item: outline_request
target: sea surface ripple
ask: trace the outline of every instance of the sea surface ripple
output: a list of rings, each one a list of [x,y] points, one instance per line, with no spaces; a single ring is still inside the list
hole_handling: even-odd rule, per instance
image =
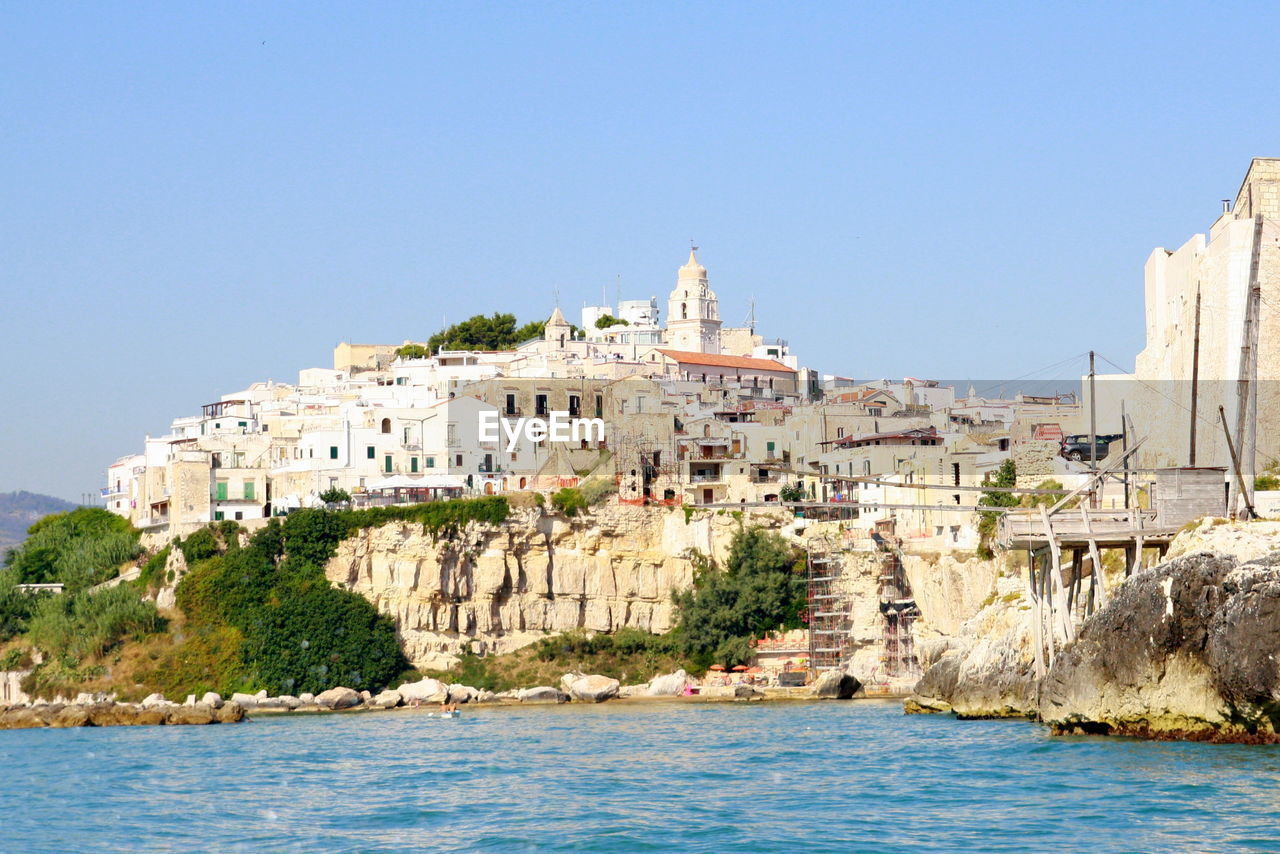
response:
[[[1093,737],[1053,738],[1040,726],[1018,721],[962,722],[938,716],[904,716],[898,702],[719,704],[649,703],[466,709],[457,721],[435,720],[418,711],[258,719],[241,725],[0,731],[0,851],[298,851],[355,852],[447,851],[719,851],[1034,852],[1280,851],[1280,749],[1151,742]]]

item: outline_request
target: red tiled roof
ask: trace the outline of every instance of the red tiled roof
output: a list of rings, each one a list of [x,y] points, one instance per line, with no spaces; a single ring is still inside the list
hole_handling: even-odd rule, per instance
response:
[[[659,348],[659,352],[679,363],[775,372],[796,373],[795,369],[789,367],[775,360],[674,350]]]

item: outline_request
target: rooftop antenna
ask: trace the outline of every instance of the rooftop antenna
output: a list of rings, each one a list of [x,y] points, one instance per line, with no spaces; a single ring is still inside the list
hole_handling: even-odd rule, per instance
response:
[[[756,325],[755,308],[756,302],[754,296],[750,296],[749,299],[749,311],[745,323],[753,335]]]
[[[553,294],[555,306],[558,309],[560,305],[560,296],[559,287],[553,289]]]

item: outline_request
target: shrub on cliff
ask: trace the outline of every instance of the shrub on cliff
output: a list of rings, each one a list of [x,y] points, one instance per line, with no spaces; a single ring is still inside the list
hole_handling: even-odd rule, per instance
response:
[[[128,639],[137,639],[163,629],[164,621],[157,613],[154,603],[142,600],[135,589],[127,584],[96,591],[45,597],[38,602],[29,621],[27,636],[32,643],[51,657],[77,659],[100,655]]]
[[[706,563],[696,571],[693,586],[672,595],[678,611],[678,623],[673,633],[676,641],[695,666],[702,669],[715,662],[729,666],[745,663],[751,658],[751,642],[771,631],[800,628],[807,604],[803,558],[778,534],[759,528],[747,528],[734,533],[725,569]]]
[[[380,690],[407,666],[391,621],[378,613],[370,602],[357,594],[330,586],[321,568],[353,524],[349,515],[316,510],[291,513],[282,524],[274,521],[256,533],[245,548],[206,560],[193,567],[178,586],[177,602],[195,630],[219,639],[220,644],[239,657],[240,673],[222,673],[216,681],[259,686],[273,693],[317,693],[338,684],[358,689]],[[199,659],[201,650],[197,646],[190,657]]]
[[[11,550],[5,557],[6,566],[13,574],[14,584],[61,583],[72,593],[114,577],[121,565],[136,558],[142,553],[138,532],[123,518],[100,508],[79,508],[69,512],[47,516],[29,527],[29,538],[18,548]]]
[[[566,517],[572,517],[587,509],[588,503],[581,490],[571,487],[565,487],[551,495],[551,501],[554,508]]]

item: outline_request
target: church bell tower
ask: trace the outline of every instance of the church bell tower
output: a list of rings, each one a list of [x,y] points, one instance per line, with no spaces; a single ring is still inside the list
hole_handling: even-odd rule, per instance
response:
[[[691,248],[688,262],[678,270],[676,288],[670,293],[667,317],[666,342],[671,349],[716,354],[720,354],[720,333],[721,323],[716,295],[709,287],[706,268],[697,261],[696,246]]]

